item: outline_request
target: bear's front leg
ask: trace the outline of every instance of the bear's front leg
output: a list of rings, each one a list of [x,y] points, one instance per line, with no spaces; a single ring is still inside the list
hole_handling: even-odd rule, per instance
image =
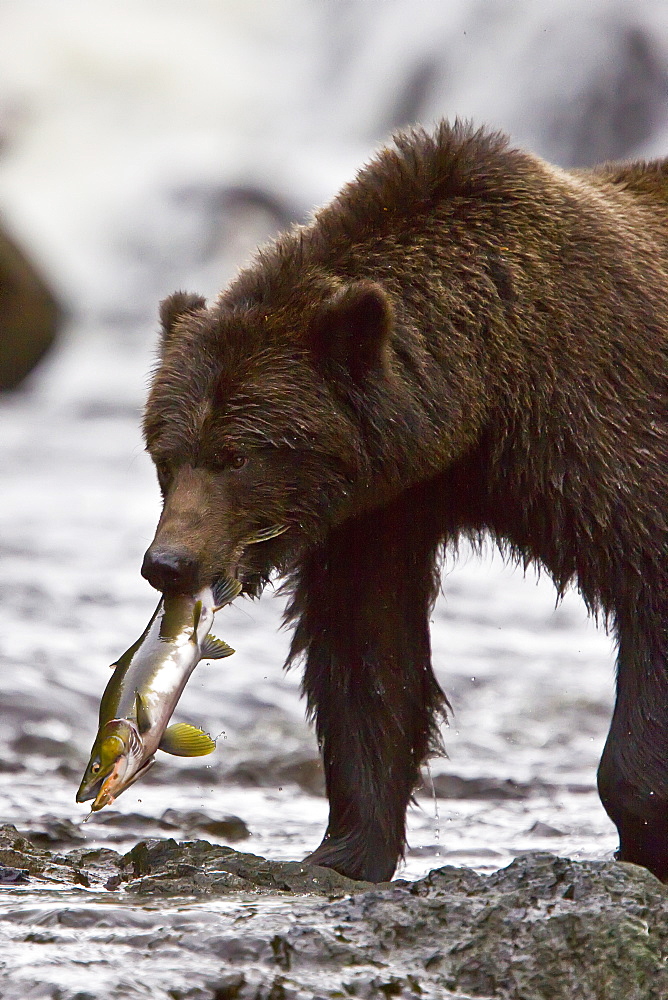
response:
[[[298,619],[290,657],[306,656],[303,686],[322,751],[330,810],[328,828],[323,842],[308,859],[356,879],[383,881],[391,878],[405,847],[405,813],[424,759],[439,746],[438,724],[447,702],[433,674],[430,661],[429,614],[440,583],[435,564],[438,535],[414,491],[392,505],[346,523],[332,532],[326,544],[309,554],[299,569],[290,616]]]

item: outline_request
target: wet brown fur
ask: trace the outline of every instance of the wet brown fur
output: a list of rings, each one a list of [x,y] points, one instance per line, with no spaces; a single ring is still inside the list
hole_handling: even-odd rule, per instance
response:
[[[233,571],[256,593],[273,571],[289,576],[292,597],[288,616],[295,626],[291,657],[305,659],[304,688],[323,751],[330,804],[329,831],[313,858],[357,878],[388,879],[404,848],[405,810],[424,759],[438,744],[438,718],[446,703],[431,671],[428,619],[437,591],[439,553],[464,534],[476,540],[489,533],[513,558],[546,567],[560,592],[575,581],[589,608],[607,618],[619,641],[618,699],[599,774],[602,801],[620,830],[620,855],[668,879],[668,585],[667,572],[668,164],[607,165],[591,171],[562,171],[510,146],[504,136],[444,123],[431,135],[419,129],[398,136],[308,226],[294,229],[265,250],[208,309],[200,298],[179,293],[162,305],[163,347],[146,409],[145,432],[166,499],[163,514],[145,565],[146,576],[160,587],[159,561],[165,554],[188,555],[191,585]],[[261,545],[244,544],[254,529],[288,523],[287,533]]]

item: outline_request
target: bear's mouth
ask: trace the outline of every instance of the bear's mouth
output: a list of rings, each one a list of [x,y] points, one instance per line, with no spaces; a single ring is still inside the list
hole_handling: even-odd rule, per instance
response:
[[[285,534],[291,527],[286,524],[275,524],[249,533],[241,540],[233,551],[230,561],[231,565],[225,576],[232,576],[242,584],[242,594],[252,597],[258,597],[269,582],[273,571],[279,567],[269,544],[275,539]],[[222,578],[218,575],[216,582]]]

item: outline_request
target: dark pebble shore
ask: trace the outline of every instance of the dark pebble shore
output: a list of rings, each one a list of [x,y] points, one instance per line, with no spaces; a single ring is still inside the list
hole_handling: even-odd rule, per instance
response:
[[[445,866],[414,882],[400,880],[378,885],[352,881],[321,867],[298,862],[275,862],[203,840],[144,839],[124,856],[110,849],[79,848],[59,854],[37,846],[10,825],[0,827],[0,874],[4,898],[0,918],[3,939],[12,941],[13,969],[5,962],[0,993],[4,1000],[88,1000],[150,997],[154,1000],[293,1000],[342,997],[380,998],[409,997],[467,1000],[663,1000],[668,994],[668,890],[643,868],[613,862],[574,861],[539,852],[522,855],[504,870],[484,876],[467,869]]]

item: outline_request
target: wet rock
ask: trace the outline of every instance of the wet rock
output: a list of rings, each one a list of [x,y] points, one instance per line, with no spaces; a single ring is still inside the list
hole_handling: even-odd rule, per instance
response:
[[[320,756],[300,749],[288,754],[269,757],[260,756],[242,761],[225,771],[225,781],[253,787],[281,787],[291,784],[295,784],[308,793],[314,795],[325,795],[324,773]]]
[[[27,871],[31,875],[39,874],[44,870],[47,853],[39,850],[27,839],[19,834],[16,828],[10,824],[3,824],[0,828],[0,865],[10,868],[16,868]]]
[[[316,969],[322,974],[336,971],[336,987],[346,995],[377,997],[397,995],[493,997],[510,1000],[528,997],[550,1000],[612,996],[657,1000],[668,991],[668,974],[662,958],[668,939],[668,891],[648,873],[635,867],[608,863],[577,863],[544,854],[529,854],[492,876],[446,867],[417,882],[376,888],[353,883],[355,896],[308,912],[293,908],[281,927],[245,926],[243,935],[212,936],[207,949],[233,965],[245,967],[248,987],[237,995],[253,997],[251,965],[265,972],[259,979],[265,989],[277,987],[279,969],[284,989],[306,989]],[[199,869],[199,877],[226,866],[247,882],[281,892],[296,890],[289,871],[312,876],[309,866],[272,862],[198,842],[186,846],[167,841],[139,845],[132,856],[141,869],[174,867],[176,889],[189,888],[192,875],[180,868],[188,855]],[[167,882],[155,875],[139,878],[138,892],[164,892]],[[337,995],[325,990],[317,995]]]
[[[30,878],[28,869],[20,869],[3,866],[0,866],[0,884],[19,884],[29,882]]]
[[[189,810],[167,809],[160,817],[134,812],[122,813],[107,809],[90,815],[87,825],[87,832],[108,842],[127,842],[131,837],[141,838],[158,835],[164,831],[174,831],[173,836],[189,840],[203,833],[227,842],[234,843],[250,837],[250,832],[244,820],[235,815],[217,815],[201,810]]]
[[[0,390],[15,388],[34,367],[52,344],[62,320],[62,311],[54,296],[33,264],[24,253],[4,231],[0,229],[0,326],[2,333],[0,340]]]
[[[256,910],[239,925],[210,926],[198,949],[224,963],[225,971],[218,983],[209,980],[212,996],[261,997],[405,997],[513,1000],[598,1000],[621,997],[627,1000],[662,1000],[668,990],[668,975],[663,958],[668,940],[668,891],[648,873],[636,867],[611,863],[578,863],[545,854],[529,854],[489,877],[463,869],[444,868],[417,882],[370,888],[334,902],[296,900],[286,912]]]
[[[9,755],[5,757],[0,757],[0,773],[11,773],[15,774],[19,773],[25,769],[23,762],[17,758],[12,759]]]
[[[93,1000],[117,994],[128,969],[110,970],[102,940],[131,950],[134,981],[157,984],[152,995],[208,1000],[274,998],[419,997],[423,1000],[584,1000],[663,1000],[668,994],[668,889],[641,867],[610,862],[577,862],[540,852],[523,854],[505,869],[486,876],[448,865],[415,882],[400,881],[379,885],[353,882],[323,868],[298,862],[274,862],[205,841],[145,840],[121,858],[113,851],[78,848],[63,855],[39,850],[11,826],[0,827],[0,851],[12,852],[16,863],[4,866],[24,874],[37,869],[31,881],[70,884],[62,904],[39,907],[34,894],[23,911],[16,899],[0,919],[24,944],[51,945],[58,951],[60,973],[69,962],[74,970],[84,962],[89,973]],[[226,907],[204,905],[201,897],[227,897]],[[102,896],[81,888],[106,890]],[[181,896],[177,907],[167,900]],[[123,897],[110,894],[124,888]]]
[[[68,852],[65,856],[59,859],[71,870],[72,880],[76,883],[91,887],[96,886],[107,889],[118,888],[121,882],[120,868],[120,854],[108,848],[79,848]]]
[[[371,883],[356,882],[329,869],[301,862],[271,861],[255,855],[236,852],[232,848],[212,844],[202,840],[180,843],[172,839],[162,840],[143,840],[121,858],[120,862],[127,882],[127,891],[145,894],[152,891],[172,895],[198,895],[234,891],[242,889],[249,891],[268,890],[285,893],[316,893],[336,897],[371,887]]]
[[[122,857],[121,863],[124,868],[131,867],[133,876],[137,877],[146,874],[150,874],[157,870],[164,869],[167,864],[175,864],[182,863],[185,857],[189,860],[197,855],[202,859],[207,852],[213,846],[204,841],[194,842],[187,845],[180,845],[172,838],[164,840],[160,839],[152,839],[140,841],[134,848]]]
[[[149,815],[134,812],[126,813],[119,812],[109,809],[105,809],[104,812],[100,811],[92,814],[90,818],[90,825],[98,825],[106,828],[131,829],[138,825],[157,825],[159,822],[156,818]]]
[[[87,834],[108,843],[122,843],[126,845],[129,840],[159,834],[164,827],[157,817],[136,812],[122,813],[106,809],[105,810],[90,814],[86,826]]]
[[[101,883],[113,873],[118,873],[120,858],[116,852],[105,849],[91,850],[87,848],[76,849],[64,855],[52,852],[41,847],[36,843],[43,834],[43,830],[30,831],[27,836],[22,835],[13,825],[5,824],[0,827],[0,866],[21,870],[41,883],[61,885],[83,885],[87,887]],[[67,820],[59,820],[65,830],[72,826]]]
[[[83,842],[84,836],[80,827],[68,819],[46,815],[35,821],[33,827],[24,834],[30,843],[38,847],[52,847],[69,845]]]
[[[252,755],[223,764],[187,768],[180,772],[189,782],[200,782],[207,785],[224,784],[235,784],[245,787],[266,787],[278,789],[294,784],[310,795],[325,796],[324,773],[320,757],[310,749],[300,748],[280,755],[263,753],[261,749]],[[147,775],[147,780],[157,784],[166,783],[166,775],[155,769]]]
[[[560,837],[565,835],[565,832],[549,824],[539,821],[535,821],[527,832],[532,835],[538,837]]]
[[[507,868],[487,877],[453,868],[439,869],[410,887],[409,894],[423,896],[449,916],[441,922],[440,944],[427,965],[432,969],[439,968],[447,984],[477,996],[484,995],[511,999],[531,996],[553,1000],[591,997],[660,998],[668,993],[668,971],[660,957],[668,939],[668,890],[643,868],[606,862],[575,862],[539,852],[520,857]],[[456,924],[455,938],[449,935]]]
[[[465,778],[452,774],[440,774],[432,777],[434,793],[437,797],[451,799],[487,799],[491,800],[524,799],[553,790],[539,782],[520,783],[510,779],[501,779],[489,777]],[[431,794],[431,785],[427,779],[422,790],[424,794]]]
[[[166,828],[175,828],[191,832],[199,831],[231,842],[236,842],[250,837],[250,832],[245,822],[239,817],[235,815],[227,815],[216,819],[206,812],[195,810],[187,811],[168,809],[161,816],[160,825]]]
[[[155,876],[145,876],[134,881],[125,889],[139,895],[174,897],[213,895],[222,895],[235,892],[252,891],[256,889],[251,882],[227,872],[211,873],[201,873],[195,872],[181,873],[177,870],[171,870]]]
[[[11,742],[12,749],[17,756],[35,755],[59,759],[68,758],[80,761],[80,755],[70,739],[69,729],[65,734],[65,727],[56,722],[42,721],[35,723],[25,721],[21,733]]]

